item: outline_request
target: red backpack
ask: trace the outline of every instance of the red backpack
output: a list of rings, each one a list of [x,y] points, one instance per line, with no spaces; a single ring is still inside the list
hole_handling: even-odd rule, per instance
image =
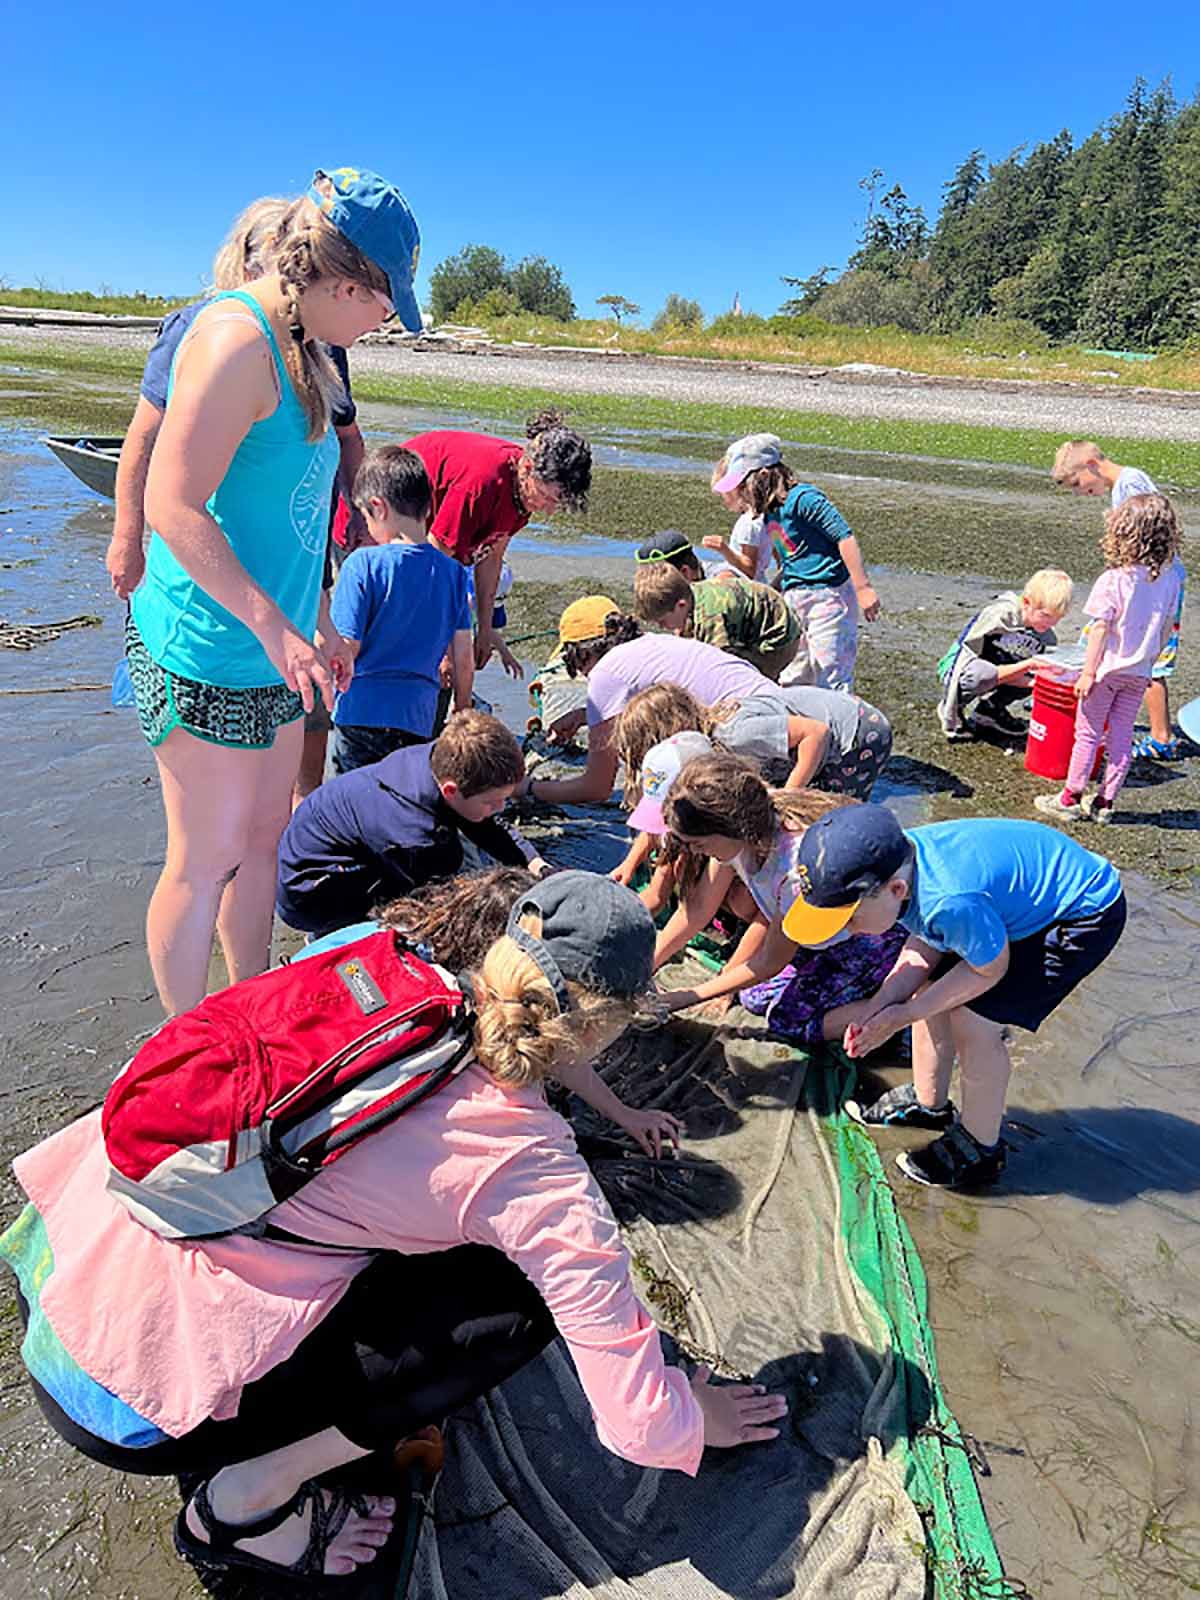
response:
[[[266,1214],[359,1142],[450,1081],[470,1060],[472,1020],[465,995],[385,930],[231,986],[169,1021],[143,1046],[115,1080],[103,1104],[102,1129],[110,1164],[108,1187],[144,1225],[166,1237],[199,1239],[237,1232],[264,1235]]]

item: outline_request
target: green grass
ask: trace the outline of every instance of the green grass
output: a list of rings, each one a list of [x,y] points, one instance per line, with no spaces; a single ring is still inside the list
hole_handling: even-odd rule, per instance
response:
[[[767,406],[732,406],[700,402],[668,402],[652,397],[574,394],[566,401],[552,390],[408,376],[393,378],[374,374],[355,379],[355,396],[360,400],[452,407],[472,416],[512,418],[551,404],[560,404],[578,427],[613,426],[655,430],[667,429],[728,439],[760,428],[768,416],[774,431],[800,443],[879,453],[891,453],[1028,466],[1048,471],[1063,434],[1036,430],[884,419],[853,418]],[[1097,442],[1116,460],[1137,463],[1164,485],[1179,487],[1200,486],[1200,447],[1192,444],[1097,435]]]
[[[669,451],[673,434],[709,437],[714,460],[724,440],[761,428],[766,419],[778,433],[801,444],[862,452],[1023,466],[1047,471],[1063,435],[1044,431],[948,423],[855,418],[766,406],[732,406],[701,402],[668,402],[654,397],[577,394],[565,400],[551,389],[365,373],[354,381],[357,400],[462,411],[465,420],[512,420],[550,404],[561,404],[578,427],[646,429],[659,435],[655,443]],[[130,410],[145,357],[140,349],[27,342],[0,338],[0,388],[11,391],[0,399],[0,414],[27,418],[51,426],[89,427],[110,427],[123,402],[115,384],[95,396],[61,387],[23,402],[18,390],[43,386],[43,373],[69,375],[83,385],[94,379],[118,379]],[[1200,487],[1200,446],[1163,440],[1141,440],[1100,434],[1096,440],[1114,459],[1136,463],[1169,488]],[[28,369],[17,376],[3,370],[11,364]]]
[[[187,303],[187,298],[152,297],[140,292],[130,295],[123,295],[85,291],[60,291],[31,287],[18,288],[0,287],[0,305],[33,309],[58,309],[105,314],[163,317],[171,310]]]

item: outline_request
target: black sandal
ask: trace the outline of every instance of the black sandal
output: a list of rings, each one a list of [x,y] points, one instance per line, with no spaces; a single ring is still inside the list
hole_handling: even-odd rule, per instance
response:
[[[187,1506],[180,1512],[174,1527],[174,1541],[177,1552],[192,1565],[220,1570],[238,1569],[268,1574],[280,1580],[297,1578],[324,1583],[336,1583],[345,1578],[361,1577],[361,1564],[345,1574],[326,1574],[324,1567],[326,1553],[352,1511],[364,1516],[368,1509],[365,1497],[341,1487],[305,1482],[285,1504],[254,1521],[233,1525],[216,1518],[210,1501],[210,1479],[199,1486],[191,1502],[210,1542],[201,1544],[186,1523]],[[309,1540],[298,1560],[287,1566],[236,1548],[238,1542],[270,1534],[291,1516],[302,1513],[311,1500],[312,1506]]]

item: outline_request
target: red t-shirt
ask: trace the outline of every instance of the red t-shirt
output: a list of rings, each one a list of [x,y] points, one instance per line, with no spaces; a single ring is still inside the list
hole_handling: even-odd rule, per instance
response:
[[[477,433],[445,430],[426,433],[405,441],[405,446],[423,459],[432,486],[434,515],[429,535],[441,548],[465,565],[473,565],[497,539],[511,535],[526,526],[530,513],[517,507],[514,495],[516,463],[525,448],[520,444]]]

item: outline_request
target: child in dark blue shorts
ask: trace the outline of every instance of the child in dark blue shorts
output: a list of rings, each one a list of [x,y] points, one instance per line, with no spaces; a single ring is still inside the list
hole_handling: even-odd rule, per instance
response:
[[[909,933],[895,966],[874,997],[875,1010],[846,1031],[845,1048],[850,1057],[862,1057],[907,1025],[912,1025],[914,1082],[889,1091],[871,1106],[847,1101],[846,1112],[866,1126],[913,1126],[942,1131],[929,1147],[897,1157],[900,1168],[918,1183],[949,1188],[979,1185],[998,1177],[1006,1162],[1000,1132],[1011,1066],[1004,1029],[1015,1026],[1034,1032],[1074,989],[1108,957],[1123,932],[1127,909],[1119,874],[1110,862],[1049,827],[1026,821],[975,819],[939,823],[905,831],[884,807],[868,804],[833,811],[818,819],[803,835],[796,866],[800,893],[783,924],[786,935],[800,944],[821,945],[848,934],[882,934],[898,923]],[[954,1060],[960,1067],[961,1118],[948,1097]]]

